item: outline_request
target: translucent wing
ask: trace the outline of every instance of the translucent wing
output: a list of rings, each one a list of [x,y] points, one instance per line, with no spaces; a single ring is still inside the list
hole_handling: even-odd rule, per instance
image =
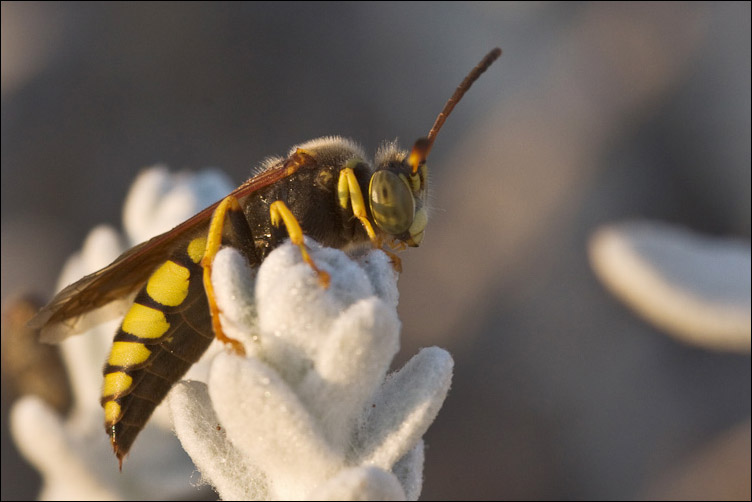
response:
[[[108,266],[81,279],[63,289],[28,323],[30,327],[41,330],[42,341],[53,342],[59,341],[70,335],[84,331],[92,323],[82,323],[83,316],[97,309],[103,314],[97,317],[97,322],[102,322],[125,311],[117,305],[131,298],[145,283],[155,268],[165,261],[176,248],[193,238],[206,233],[213,213],[220,200],[174,228],[126,251]],[[230,194],[238,199],[242,207],[245,199],[256,191],[289,176],[305,165],[314,162],[311,157],[301,152],[295,152],[289,158],[274,165],[248,180]]]

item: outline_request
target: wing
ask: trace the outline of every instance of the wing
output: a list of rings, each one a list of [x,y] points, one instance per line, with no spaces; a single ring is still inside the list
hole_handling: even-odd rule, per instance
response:
[[[115,301],[130,297],[142,287],[156,267],[168,259],[173,250],[179,245],[208,231],[212,215],[220,200],[169,231],[157,236],[126,251],[108,266],[81,279],[65,288],[55,296],[51,302],[39,311],[28,323],[30,327],[42,330],[42,336],[45,341],[57,341],[71,334],[81,331],[77,325],[82,316],[94,310],[100,309]],[[258,190],[289,176],[305,165],[315,162],[312,157],[299,151],[292,154],[289,158],[274,165],[248,180],[230,194],[238,199],[242,207],[245,199]],[[56,330],[55,326],[67,323],[66,329]]]

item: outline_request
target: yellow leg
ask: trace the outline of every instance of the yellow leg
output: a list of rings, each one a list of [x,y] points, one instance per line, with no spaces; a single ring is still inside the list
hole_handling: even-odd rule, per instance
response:
[[[239,341],[224,335],[219,318],[219,309],[217,305],[211,280],[211,273],[213,260],[219,250],[221,243],[224,223],[228,211],[242,211],[237,200],[234,196],[228,196],[218,205],[212,217],[205,251],[201,263],[203,270],[203,282],[210,309],[213,329],[216,337],[222,342],[230,344],[237,353],[241,355],[245,354],[244,348]]]
[[[367,217],[366,208],[362,193],[353,169],[349,167],[345,167],[340,171],[338,183],[338,196],[341,207],[347,209],[348,199],[351,204],[354,216],[359,219],[374,247],[381,248],[381,244],[380,240],[376,235],[370,222]]]
[[[285,225],[291,242],[299,247],[304,261],[315,271],[318,276],[319,281],[324,288],[328,288],[330,281],[330,277],[328,273],[318,268],[310,256],[304,243],[304,235],[299,223],[295,217],[283,201],[278,200],[271,204],[270,209],[271,224],[277,227],[282,223]]]
[[[353,169],[349,167],[345,167],[340,172],[338,183],[338,196],[340,205],[343,209],[348,207],[348,200],[351,205],[354,216],[360,221],[371,241],[374,248],[380,249],[386,253],[389,257],[396,272],[402,272],[401,259],[394,253],[384,248],[381,239],[376,235],[370,222],[367,217],[366,208],[362,193]],[[389,245],[400,252],[406,248],[405,244],[393,238]]]

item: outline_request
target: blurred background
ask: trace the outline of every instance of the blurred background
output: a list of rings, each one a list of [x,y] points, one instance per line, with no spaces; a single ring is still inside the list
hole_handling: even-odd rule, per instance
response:
[[[239,184],[266,155],[284,155],[293,144],[324,135],[346,135],[373,152],[381,141],[397,138],[407,147],[428,131],[441,107],[470,68],[491,48],[499,45],[505,53],[469,93],[442,130],[430,159],[433,213],[422,246],[402,254],[400,315],[404,326],[399,365],[423,346],[439,345],[455,356],[454,387],[428,434],[423,499],[593,499],[750,497],[750,355],[714,353],[680,344],[644,322],[608,294],[590,271],[586,240],[599,225],[642,217],[677,224],[711,235],[750,238],[750,3],[249,3],[2,3],[2,297],[28,291],[50,296],[62,265],[96,223],[120,226],[121,206],[131,182],[141,169],[160,161],[175,169],[221,168]],[[2,392],[2,499],[35,498],[40,478],[18,455],[7,432],[10,395]]]

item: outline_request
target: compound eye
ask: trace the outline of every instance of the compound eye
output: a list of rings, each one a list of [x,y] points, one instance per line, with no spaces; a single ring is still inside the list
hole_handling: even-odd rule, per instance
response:
[[[393,172],[385,170],[379,170],[372,175],[369,187],[369,198],[372,215],[377,225],[388,234],[397,235],[402,233],[409,229],[414,217],[415,201],[407,182]]]

